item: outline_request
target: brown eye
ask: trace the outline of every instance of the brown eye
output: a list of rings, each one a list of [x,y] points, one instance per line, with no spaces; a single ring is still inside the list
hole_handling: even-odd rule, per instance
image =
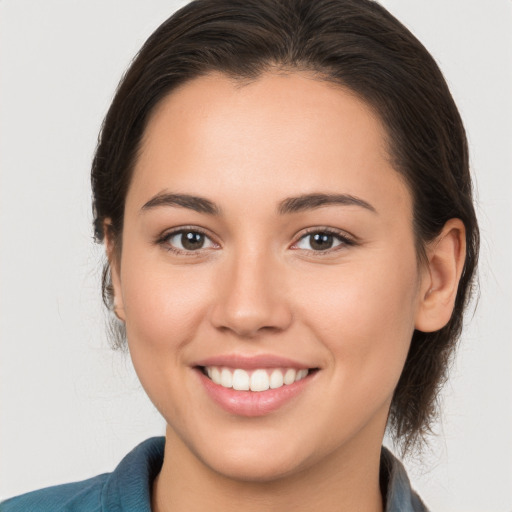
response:
[[[334,238],[333,235],[324,233],[316,233],[310,236],[310,245],[313,250],[323,250],[328,249],[332,247],[334,242]]]
[[[305,235],[297,242],[296,247],[300,249],[319,252],[328,250],[341,245],[351,245],[351,241],[341,235],[332,233],[327,231],[320,231],[316,232],[312,232]]]
[[[202,233],[192,232],[181,233],[181,243],[184,249],[189,250],[194,250],[202,248],[204,244],[205,237]]]
[[[166,239],[166,242],[174,249],[180,251],[195,251],[206,248],[214,247],[213,242],[203,233],[192,230],[182,230],[170,234]]]

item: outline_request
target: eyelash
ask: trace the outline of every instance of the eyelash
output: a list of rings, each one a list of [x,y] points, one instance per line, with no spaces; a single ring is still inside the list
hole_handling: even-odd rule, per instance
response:
[[[168,241],[173,237],[181,234],[182,235],[186,233],[194,233],[203,235],[206,239],[210,240],[213,244],[218,246],[206,232],[198,227],[192,226],[188,227],[186,226],[181,228],[165,233],[160,237],[156,240],[156,244],[160,245],[166,249],[169,252],[179,255],[192,256],[200,256],[202,252],[201,248],[197,250],[185,250],[174,247]]]
[[[325,227],[319,228],[312,228],[303,233],[292,246],[293,250],[301,250],[297,248],[293,249],[293,247],[308,237],[315,234],[322,234],[332,236],[341,243],[333,247],[324,250],[302,249],[305,251],[320,256],[330,254],[343,248],[357,245],[356,241],[352,238],[334,229]],[[195,226],[185,227],[187,226],[165,233],[156,240],[156,244],[163,246],[168,251],[178,255],[193,256],[201,256],[203,247],[196,250],[185,250],[174,247],[168,242],[171,238],[178,235],[188,233],[193,233],[202,235],[214,245],[219,246],[205,231]]]
[[[300,236],[298,240],[292,245],[296,246],[299,242],[312,235],[317,234],[322,234],[331,236],[338,240],[340,244],[334,247],[322,251],[310,249],[304,249],[309,253],[313,253],[318,256],[329,255],[344,248],[357,245],[354,239],[346,234],[332,228],[324,227],[319,228],[315,227],[308,230]]]

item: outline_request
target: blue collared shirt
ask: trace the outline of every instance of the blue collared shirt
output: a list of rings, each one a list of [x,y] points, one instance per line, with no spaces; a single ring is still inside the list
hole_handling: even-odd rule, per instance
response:
[[[0,504],[0,512],[151,512],[151,490],[153,481],[160,471],[163,461],[165,442],[165,437],[153,437],[141,443],[126,456],[112,473],[106,473],[84,481],[55,486],[31,492],[10,499]],[[385,487],[386,505],[385,512],[428,512],[426,507],[412,489],[403,465],[384,447],[381,456],[381,481]]]

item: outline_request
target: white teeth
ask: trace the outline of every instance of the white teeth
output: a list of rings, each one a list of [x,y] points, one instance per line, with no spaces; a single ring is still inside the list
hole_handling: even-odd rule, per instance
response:
[[[284,376],[284,384],[289,385],[295,382],[296,374],[296,370],[291,368],[287,370]]]
[[[271,373],[270,380],[270,384],[269,384],[271,389],[275,389],[283,386],[284,382],[283,374],[280,370],[276,369]]]
[[[296,381],[302,380],[303,378],[307,376],[308,372],[308,370],[306,369],[302,369],[297,372],[297,374],[295,380]]]
[[[233,378],[232,382],[234,390],[249,390],[250,386],[250,378],[248,373],[244,370],[240,369],[236,369],[233,374]]]
[[[220,383],[223,387],[230,388],[232,387],[233,379],[232,373],[227,369],[225,368],[221,370],[221,374]]]
[[[251,391],[265,391],[269,389],[269,376],[265,370],[257,370],[251,375],[250,382],[250,387]]]
[[[209,367],[208,370],[211,368],[211,375],[210,377],[210,372],[208,372],[208,374],[213,382],[220,385],[221,383],[221,376],[220,371],[217,367]]]
[[[214,383],[227,388],[232,388],[239,391],[247,391],[258,392],[265,391],[269,389],[277,389],[285,385],[289,385],[301,380],[309,374],[309,369],[303,369],[297,370],[292,368],[284,369],[277,368],[273,369],[258,369],[251,372],[243,369],[233,369],[222,367],[211,366],[205,368],[205,372]]]

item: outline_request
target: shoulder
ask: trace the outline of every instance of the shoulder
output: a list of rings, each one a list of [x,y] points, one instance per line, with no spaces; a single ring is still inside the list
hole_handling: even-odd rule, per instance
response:
[[[54,486],[31,492],[12,498],[0,503],[0,512],[115,512],[136,510],[142,512],[150,512],[151,492],[152,483],[162,466],[165,441],[164,437],[156,437],[147,440],[140,444],[125,456],[113,472],[99,475],[83,481]]]
[[[27,493],[17,497],[12,498],[0,504],[0,512],[44,512],[85,511],[92,512],[101,510],[101,492],[110,474],[103,474],[93,478],[77,482],[54,486]]]
[[[383,447],[381,454],[381,466],[380,470],[381,486],[386,503],[385,512],[428,512],[428,509],[418,495],[412,488],[404,466],[387,448]]]

